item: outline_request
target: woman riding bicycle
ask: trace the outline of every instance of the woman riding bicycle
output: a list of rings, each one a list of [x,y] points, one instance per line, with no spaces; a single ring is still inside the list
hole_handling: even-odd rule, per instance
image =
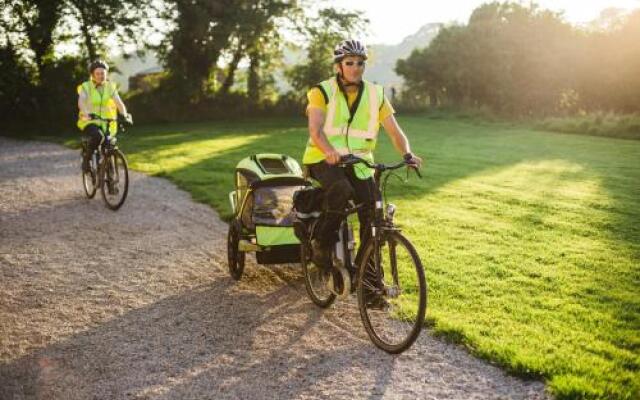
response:
[[[362,79],[367,58],[367,48],[358,40],[345,40],[336,46],[334,52],[334,68],[337,76],[325,80],[308,91],[308,101],[307,112],[310,137],[302,159],[311,177],[319,181],[325,191],[322,216],[311,244],[313,262],[327,270],[332,267],[331,250],[338,239],[338,230],[345,209],[350,199],[363,206],[358,212],[360,227],[360,244],[365,243],[370,234],[368,227],[371,220],[371,211],[368,206],[374,199],[375,187],[371,169],[361,164],[343,167],[338,164],[342,155],[354,154],[372,162],[380,123],[384,127],[396,150],[415,168],[419,168],[423,160],[411,152],[408,140],[394,117],[394,111],[380,86]]]
[[[115,134],[117,130],[116,122],[109,123],[95,118],[115,120],[119,111],[130,123],[132,119],[118,93],[116,84],[107,79],[109,67],[107,63],[101,60],[96,60],[89,65],[90,79],[86,81],[77,87],[79,115],[77,125],[87,140],[87,148],[84,153],[82,167],[85,172],[89,171],[89,160],[102,141],[105,133]]]

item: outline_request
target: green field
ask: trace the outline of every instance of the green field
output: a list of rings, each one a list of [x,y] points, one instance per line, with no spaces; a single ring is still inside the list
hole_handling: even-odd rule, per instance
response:
[[[413,150],[427,160],[423,180],[412,179],[405,185],[398,182],[390,187],[389,199],[398,205],[397,220],[418,248],[426,267],[430,288],[428,320],[436,333],[468,347],[473,354],[497,362],[516,375],[544,377],[557,398],[640,399],[640,141],[581,136],[537,131],[513,125],[407,116],[400,121],[412,142]],[[256,152],[286,153],[299,159],[306,140],[305,120],[269,120],[138,127],[120,141],[134,169],[169,178],[198,200],[211,205],[227,218],[231,214],[226,195],[232,189],[234,165],[242,158]],[[389,162],[398,159],[387,140],[383,140],[376,159]]]

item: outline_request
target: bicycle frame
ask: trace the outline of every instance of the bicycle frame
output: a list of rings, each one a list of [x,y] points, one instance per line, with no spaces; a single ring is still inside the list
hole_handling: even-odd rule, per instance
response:
[[[367,205],[367,226],[362,227],[360,247],[357,256],[353,256],[353,244],[351,215],[357,213],[363,205],[355,205],[350,202],[341,218],[338,239],[333,256],[333,268],[329,272],[325,267],[313,261],[313,248],[309,254],[309,242],[303,243],[301,255],[307,293],[315,304],[323,308],[329,307],[337,298],[356,293],[358,306],[364,327],[374,344],[389,353],[398,354],[410,347],[420,334],[426,313],[427,286],[423,267],[416,249],[394,224],[395,206],[386,203],[386,189],[388,178],[394,175],[383,173],[409,164],[407,160],[394,165],[374,164],[355,156],[344,156],[338,165],[345,167],[359,162],[375,170],[373,179],[375,188]],[[312,224],[305,236],[309,241],[314,230]],[[415,273],[415,279],[408,275],[404,280],[405,271],[409,274]],[[405,317],[413,314],[417,317],[405,321]],[[416,302],[416,309],[406,302]]]
[[[400,230],[393,224],[393,212],[389,212],[385,213],[384,207],[385,201],[383,194],[383,187],[382,179],[384,172],[394,170],[407,165],[405,161],[393,165],[375,164],[353,155],[343,157],[344,161],[340,164],[344,167],[358,163],[362,163],[370,168],[375,169],[374,176],[374,182],[375,188],[372,203],[368,205],[373,212],[373,217],[370,226],[365,228],[370,230],[371,234],[365,243],[360,243],[360,247],[359,251],[363,251],[368,246],[368,242],[373,240],[375,249],[374,260],[375,265],[380,265],[380,252],[381,242],[385,231],[394,230]],[[344,264],[355,279],[352,280],[354,289],[358,284],[357,277],[359,276],[358,271],[363,260],[358,260],[359,264],[354,266],[356,261],[348,249],[349,241],[344,242],[344,232],[353,232],[347,218],[353,214],[355,214],[362,205],[357,205],[347,209],[339,231],[339,240],[336,245],[336,250],[342,248],[345,256]],[[382,278],[380,269],[376,267],[377,279],[381,280]],[[394,275],[394,282],[397,282],[397,271],[393,271]]]

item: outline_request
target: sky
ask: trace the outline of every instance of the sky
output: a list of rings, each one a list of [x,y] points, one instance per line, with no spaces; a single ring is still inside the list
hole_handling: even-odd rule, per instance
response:
[[[328,4],[347,9],[363,10],[370,21],[370,36],[362,38],[368,43],[385,44],[397,44],[405,37],[414,33],[423,25],[430,22],[455,22],[466,23],[473,9],[488,1],[476,0],[447,0],[443,1],[423,0],[399,0],[383,1],[361,0],[327,0]],[[640,8],[640,0],[539,0],[534,2],[543,8],[555,11],[564,11],[565,18],[571,23],[578,24],[590,21],[596,18],[603,9],[612,7],[626,9]],[[530,1],[520,1],[528,6]]]

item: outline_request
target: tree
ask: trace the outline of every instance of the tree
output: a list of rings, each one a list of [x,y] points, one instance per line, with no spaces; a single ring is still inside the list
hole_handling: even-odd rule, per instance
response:
[[[74,22],[78,22],[84,35],[84,42],[87,49],[87,59],[97,58],[105,37],[112,34],[123,40],[135,39],[135,35],[141,28],[145,13],[126,6],[133,4],[134,0],[46,0],[0,0],[0,76],[0,103],[7,104],[9,110],[15,110],[9,116],[15,120],[37,114],[55,124],[54,119],[71,118],[75,107],[75,85],[86,76],[86,63],[76,56],[57,56],[54,51],[55,46],[74,39],[73,30]],[[144,10],[144,4],[152,0],[135,1]]]
[[[17,38],[16,43],[9,43],[10,47],[14,49],[21,45],[32,54],[38,78],[42,73],[45,65],[52,57],[54,38],[53,33],[62,15],[63,5],[62,0],[39,1],[35,0],[3,0],[1,4],[5,12],[9,11],[8,15],[3,15],[2,24],[3,31],[7,36],[7,40],[11,42],[11,37]],[[22,40],[20,36],[27,39]]]
[[[293,89],[298,93],[305,91],[333,74],[333,51],[336,44],[343,40],[362,34],[369,21],[361,16],[362,13],[356,11],[350,12],[333,8],[325,8],[320,10],[317,16],[308,16],[304,19],[300,32],[308,45],[301,49],[305,54],[305,61],[288,70],[286,74]]]
[[[16,50],[11,41],[8,41],[4,46],[0,46],[0,120],[7,121],[19,119],[27,115],[33,109],[34,91],[35,87],[31,82],[31,77],[27,68],[21,64]]]
[[[405,60],[398,60],[396,71],[406,79],[405,97],[424,102],[427,97],[448,103],[458,107],[466,106],[487,107],[500,113],[515,114],[550,113],[556,108],[563,93],[575,86],[574,72],[570,66],[575,64],[576,52],[576,39],[574,29],[563,20],[559,14],[539,9],[534,5],[526,7],[518,3],[486,3],[475,9],[466,25],[449,27],[441,30],[427,48],[413,53]]]
[[[112,34],[122,43],[136,43],[144,31],[145,26],[142,21],[156,10],[153,0],[53,0],[57,1],[64,1],[67,14],[71,16],[73,21],[78,22],[88,62],[96,59],[105,52],[105,39]]]
[[[271,60],[277,58],[281,41],[278,31],[278,21],[298,11],[297,1],[291,0],[242,0],[238,1],[224,0],[198,0],[194,1],[174,0],[175,10],[171,18],[176,27],[167,37],[160,49],[165,62],[171,71],[175,87],[181,88],[182,94],[188,98],[197,99],[206,93],[206,83],[218,68],[218,63],[224,55],[230,55],[231,59],[226,69],[226,76],[218,94],[223,97],[228,93],[234,82],[238,65],[244,58],[249,61],[248,91],[253,99],[260,100],[263,76],[268,76],[265,70],[273,64]]]
[[[171,73],[171,82],[177,93],[186,98],[202,93],[202,86],[209,76],[211,67],[217,63],[223,49],[227,47],[235,23],[233,1],[229,0],[175,0],[175,17],[173,21],[175,28],[167,36],[160,48],[160,54]]]

